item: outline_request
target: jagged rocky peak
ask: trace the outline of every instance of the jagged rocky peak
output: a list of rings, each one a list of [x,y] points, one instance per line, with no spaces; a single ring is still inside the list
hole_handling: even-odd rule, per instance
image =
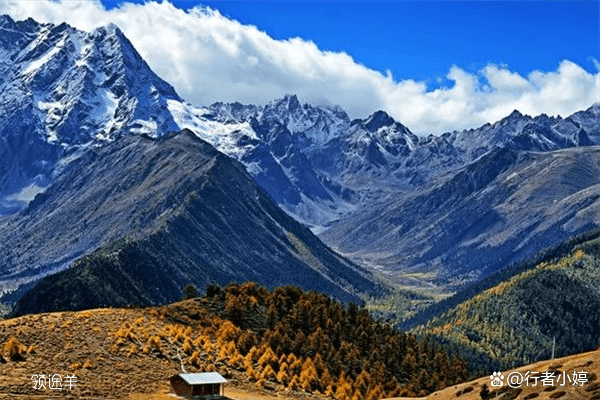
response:
[[[256,118],[260,110],[260,107],[253,105],[246,105],[238,102],[230,103],[216,102],[208,107],[208,112],[202,116],[210,120],[226,123],[238,123],[246,121],[252,118]]]
[[[8,198],[31,200],[22,193],[33,192],[28,187],[41,181],[50,183],[54,167],[64,154],[98,141],[112,140],[124,133],[158,136],[179,129],[166,105],[169,100],[182,101],[172,86],[158,77],[141,57],[119,28],[111,24],[88,32],[80,31],[66,24],[41,24],[30,19],[16,22],[6,15],[0,19],[0,42],[3,57],[0,66],[0,102],[3,106],[0,110],[0,139],[8,145],[0,147],[0,214],[5,209],[16,210],[17,206],[4,207]]]
[[[515,119],[520,118],[524,116],[519,110],[515,109],[511,112],[511,114],[506,118],[511,119]]]
[[[283,98],[274,100],[266,104],[264,108],[265,117],[277,117],[279,118],[288,116],[290,114],[301,112],[303,108],[296,95],[287,94]]]
[[[296,94],[291,95],[287,94],[289,95],[285,95],[283,99],[278,103],[281,104],[285,104],[287,109],[292,111],[302,107],[301,103],[299,102],[298,98]]]
[[[520,128],[519,124],[525,123],[531,120],[531,117],[523,114],[518,110],[514,109],[509,115],[505,117],[493,124],[492,124],[491,128],[505,127],[507,126],[511,129],[515,129],[516,127]],[[478,129],[473,129],[473,131],[478,131]]]
[[[365,128],[371,132],[375,132],[379,129],[385,126],[390,126],[394,124],[395,120],[391,117],[384,111],[377,111],[369,117],[367,119],[364,124]]]
[[[555,116],[549,116],[544,113],[543,113],[538,116],[534,118],[535,123],[542,125],[546,125],[549,126],[554,125],[561,121],[562,119],[563,118],[559,115]]]

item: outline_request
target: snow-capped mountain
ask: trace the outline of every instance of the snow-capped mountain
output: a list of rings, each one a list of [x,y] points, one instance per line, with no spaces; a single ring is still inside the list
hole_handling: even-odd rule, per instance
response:
[[[217,103],[206,107],[191,105],[180,98],[172,87],[154,74],[118,28],[112,25],[86,33],[65,25],[40,24],[30,19],[18,22],[0,15],[0,214],[15,214],[70,169],[73,161],[96,149],[132,135],[162,136],[185,128],[226,155],[242,163],[257,184],[290,215],[312,227],[331,246],[389,268],[394,274],[399,266],[410,268],[418,265],[400,255],[417,251],[438,251],[439,243],[428,242],[429,237],[444,238],[445,253],[419,259],[420,268],[430,268],[433,259],[449,271],[465,260],[448,256],[455,244],[467,246],[462,240],[480,244],[495,219],[486,220],[495,207],[510,209],[515,203],[509,201],[520,185],[519,175],[539,180],[541,194],[558,181],[529,166],[528,161],[552,165],[553,156],[529,156],[580,147],[584,150],[556,154],[570,168],[588,156],[587,147],[600,145],[600,103],[567,117],[527,116],[515,111],[500,121],[469,130],[419,137],[381,110],[363,119],[352,120],[337,106],[304,104],[292,94],[263,105],[252,105]],[[555,237],[563,238],[587,225],[578,212],[589,207],[598,188],[564,189],[565,198],[557,199],[557,205],[543,203],[551,197],[541,196],[544,209],[553,211],[552,218],[543,215],[535,222],[541,226],[562,213],[569,216],[569,228]],[[516,224],[496,231],[496,239],[511,234],[523,243],[536,227]],[[473,217],[471,237],[455,237],[453,228],[466,216]],[[512,249],[507,241],[501,252],[489,257],[499,259]],[[598,169],[590,163],[583,171],[593,175]],[[527,199],[538,199],[535,194],[519,192]],[[519,173],[535,171],[546,178]],[[528,251],[548,244],[535,242]],[[540,230],[547,237],[552,236],[552,229]],[[507,196],[499,200],[494,187]],[[27,219],[27,208],[21,215]]]
[[[313,165],[310,156],[311,150],[318,148],[336,138],[346,134],[350,125],[350,120],[345,112],[337,107],[301,105],[296,96],[290,95],[263,106],[217,103],[207,107],[197,107],[176,101],[168,101],[169,108],[179,126],[193,131],[202,139],[210,143],[220,151],[242,162],[258,184],[269,193],[274,200],[296,218],[305,222],[327,221],[337,218],[352,206],[348,201],[352,194]]]
[[[117,27],[110,25],[88,33],[79,31],[67,25],[40,24],[32,20],[16,22],[6,15],[0,18],[1,40],[1,110],[0,213],[16,212],[51,183],[53,174],[90,145],[99,145],[124,133],[159,135],[187,127],[222,152],[242,162],[255,179],[281,206],[298,219],[316,226],[326,224],[370,203],[375,198],[420,186],[441,174],[475,160],[494,147],[512,144],[515,148],[544,151],[599,143],[597,107],[565,119],[542,116],[534,118],[522,115],[516,111],[501,121],[468,131],[448,133],[440,136],[418,137],[381,110],[364,119],[350,120],[347,114],[338,106],[302,104],[294,94],[261,106],[217,103],[207,107],[198,107],[185,103],[170,85],[154,74]]]
[[[370,207],[370,203],[375,199],[399,192],[405,192],[429,183],[436,177],[471,163],[495,148],[504,147],[525,151],[549,151],[573,147],[600,144],[598,113],[600,105],[595,105],[568,118],[541,116],[531,117],[515,111],[500,121],[474,129],[434,136],[418,137],[383,111],[379,111],[364,119],[350,120],[345,112],[338,108],[301,104],[296,96],[289,95],[264,106],[216,103],[209,107],[199,108],[173,101],[169,101],[169,106],[179,125],[190,129],[221,151],[244,163],[257,182],[282,206],[296,218],[315,226],[324,225],[362,207]]]
[[[0,118],[2,122],[0,129],[0,214],[20,209],[40,191],[50,184],[57,162],[89,144],[113,139],[123,132],[144,133],[151,136],[178,129],[166,106],[166,100],[181,100],[173,88],[153,73],[120,30],[114,25],[99,28],[89,33],[79,31],[64,23],[59,25],[37,23],[31,19],[17,23],[4,14],[0,19]]]

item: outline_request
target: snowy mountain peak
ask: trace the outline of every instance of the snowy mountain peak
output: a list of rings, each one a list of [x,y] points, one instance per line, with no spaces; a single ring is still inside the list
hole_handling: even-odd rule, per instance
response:
[[[119,35],[123,37],[124,37],[123,33],[122,32],[118,27],[118,26],[111,22],[106,25],[96,29],[100,29],[106,31],[108,34],[113,35]]]
[[[5,143],[0,150],[0,213],[22,201],[27,201],[50,181],[56,163],[64,154],[89,145],[96,141],[112,140],[123,133],[143,133],[154,136],[179,129],[166,105],[169,99],[181,101],[173,87],[154,74],[129,41],[115,25],[100,27],[89,33],[78,30],[64,23],[59,25],[38,23],[30,19],[16,22],[6,15],[0,19],[0,54],[2,58],[0,65],[0,100],[3,106],[0,110],[0,139]],[[28,194],[21,194],[25,188]]]
[[[379,129],[385,126],[389,126],[395,123],[394,119],[388,115],[385,111],[379,111],[376,112],[369,117],[367,119],[364,124],[365,128],[371,132],[375,132]]]
[[[515,119],[522,118],[524,115],[519,111],[515,109],[511,113],[507,118],[510,119]]]
[[[599,116],[600,116],[600,102],[597,102],[593,104],[585,111],[594,115]]]
[[[301,105],[298,99],[297,95],[293,94],[294,95],[287,95],[283,96],[285,97],[281,100],[281,103],[285,103],[288,110],[293,110],[297,109],[301,107]]]

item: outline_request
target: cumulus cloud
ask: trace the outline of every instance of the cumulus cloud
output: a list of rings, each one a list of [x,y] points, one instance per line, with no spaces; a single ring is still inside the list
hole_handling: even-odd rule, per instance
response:
[[[76,28],[88,31],[111,22],[118,25],[155,72],[174,86],[180,95],[192,104],[205,105],[218,101],[262,104],[289,93],[296,93],[303,102],[335,104],[342,106],[352,117],[364,117],[381,108],[418,133],[440,133],[452,130],[474,127],[503,118],[515,109],[533,116],[542,113],[565,116],[600,101],[600,73],[592,74],[570,61],[564,60],[555,71],[533,71],[524,77],[505,66],[489,65],[474,74],[456,66],[449,66],[447,78],[454,85],[429,91],[425,83],[412,80],[395,80],[390,73],[385,75],[358,63],[347,53],[321,51],[315,43],[300,38],[274,40],[256,27],[245,25],[221,15],[218,11],[199,7],[184,11],[167,2],[123,5],[107,11],[99,1],[39,1],[2,1],[0,11],[20,20],[31,17],[38,21],[57,23],[65,21]]]

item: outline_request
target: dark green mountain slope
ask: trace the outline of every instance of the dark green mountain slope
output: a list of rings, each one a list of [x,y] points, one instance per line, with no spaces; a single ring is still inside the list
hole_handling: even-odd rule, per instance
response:
[[[476,295],[429,321],[426,325],[417,327],[414,331],[424,335],[431,335],[439,341],[458,345],[462,354],[477,358],[469,360],[472,367],[486,368],[486,360],[496,362],[503,370],[551,357],[553,344],[555,339],[555,357],[596,349],[600,343],[600,257],[600,238],[596,237],[577,246],[571,254],[552,261],[539,263],[536,267],[520,273]]]
[[[52,270],[58,258],[75,262],[72,268],[44,279],[17,304],[15,313],[36,312],[57,309],[78,309],[100,305],[149,304],[163,303],[180,297],[182,286],[191,282],[201,288],[213,281],[220,284],[253,280],[270,287],[285,284],[292,284],[329,293],[343,300],[356,299],[358,293],[378,294],[382,289],[372,282],[366,272],[333,253],[303,226],[284,213],[252,180],[240,164],[223,155],[185,130],[180,134],[157,140],[139,136],[124,137],[112,144],[91,152],[69,165],[52,188],[36,199],[23,215],[12,219],[1,235],[11,244],[3,250],[2,259],[10,262],[4,273],[13,272],[13,276],[35,279]]]

